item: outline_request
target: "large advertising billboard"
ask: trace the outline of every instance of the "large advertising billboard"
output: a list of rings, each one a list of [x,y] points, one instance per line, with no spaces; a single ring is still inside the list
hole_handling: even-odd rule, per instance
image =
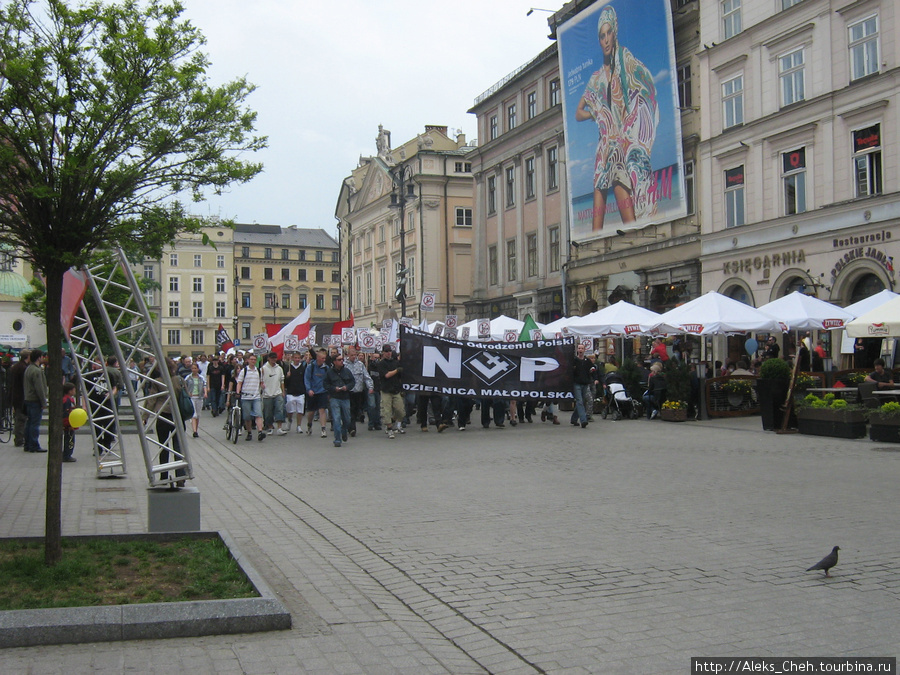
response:
[[[674,41],[669,0],[601,0],[573,17],[558,30],[560,69],[563,82],[563,102],[572,241],[582,242],[616,234],[616,230],[628,230],[685,216],[680,116],[678,108]]]

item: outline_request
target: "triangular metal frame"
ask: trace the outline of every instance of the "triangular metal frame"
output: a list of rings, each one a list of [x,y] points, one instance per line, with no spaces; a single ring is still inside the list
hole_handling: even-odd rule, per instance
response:
[[[166,360],[143,295],[123,250],[118,247],[109,257],[90,267],[82,268],[95,308],[103,324],[100,328],[109,338],[122,375],[121,382],[130,403],[151,487],[172,486],[175,482],[193,478],[186,433],[168,369],[160,366],[158,376],[138,371],[136,387],[129,376],[128,364],[132,358],[138,364],[150,355],[163,367]],[[82,300],[68,336],[92,435],[98,477],[108,477],[127,473],[118,410],[107,398],[112,386],[106,367],[101,367],[102,375],[97,375],[96,363],[106,364],[99,347],[98,331]],[[156,424],[161,412],[151,410],[156,398],[168,398],[168,408],[173,411],[174,431],[161,441],[157,437]]]

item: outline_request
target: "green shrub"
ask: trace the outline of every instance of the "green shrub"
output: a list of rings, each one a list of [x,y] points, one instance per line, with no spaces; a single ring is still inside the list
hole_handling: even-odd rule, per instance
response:
[[[787,362],[779,358],[769,358],[764,361],[760,368],[759,377],[763,379],[790,379],[791,375],[791,367]]]

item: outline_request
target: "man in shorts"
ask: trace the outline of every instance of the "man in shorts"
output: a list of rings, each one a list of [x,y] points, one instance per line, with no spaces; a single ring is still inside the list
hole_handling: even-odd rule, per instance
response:
[[[253,353],[247,357],[246,364],[238,373],[236,380],[236,391],[241,397],[242,416],[247,433],[246,441],[252,440],[252,428],[254,417],[258,434],[258,441],[263,441],[266,437],[263,427],[263,421],[261,405],[262,382],[259,371],[256,366],[257,358]]]

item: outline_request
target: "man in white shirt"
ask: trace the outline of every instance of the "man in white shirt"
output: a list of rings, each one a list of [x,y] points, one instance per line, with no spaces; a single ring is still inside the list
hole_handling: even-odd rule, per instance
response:
[[[246,441],[252,440],[252,428],[254,417],[258,434],[257,439],[261,441],[267,437],[263,429],[263,420],[261,406],[261,397],[263,382],[256,366],[257,356],[251,353],[247,358],[247,365],[239,370],[236,379],[236,392],[241,395],[242,416],[247,432]]]

